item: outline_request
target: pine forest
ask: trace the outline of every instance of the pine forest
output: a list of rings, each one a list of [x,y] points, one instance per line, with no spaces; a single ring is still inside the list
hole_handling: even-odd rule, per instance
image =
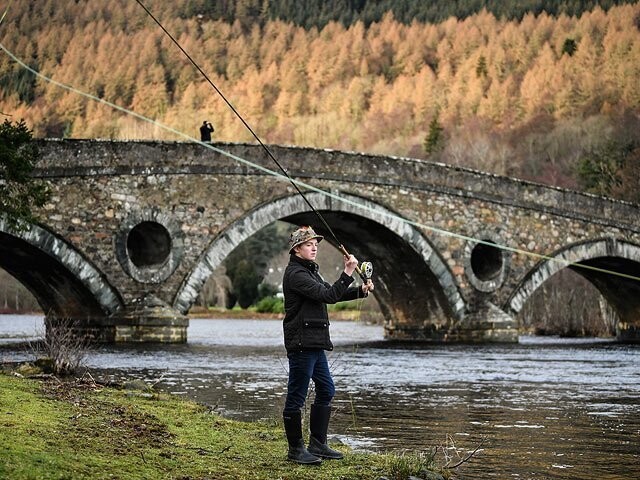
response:
[[[367,7],[385,2],[349,2],[352,24],[317,8],[317,17],[303,19],[310,27],[268,16],[295,18],[297,2],[253,1],[223,2],[191,1],[171,2],[147,1],[148,6],[267,143],[300,145],[434,159],[451,164],[637,201],[640,133],[640,6],[636,3],[592,7],[593,2],[549,3],[551,12],[504,11],[508,2],[484,2],[485,7],[503,3],[500,18],[484,7],[459,19],[451,16],[436,23],[407,22],[400,5],[430,5],[445,13],[447,2],[395,2],[398,20],[391,9],[383,12]],[[40,0],[12,3],[0,29],[2,45],[45,75],[195,136],[204,118],[214,122],[216,141],[252,141],[252,137],[215,92],[135,1],[121,0],[96,2],[69,0]],[[5,55],[0,56],[0,112],[25,119],[37,136],[134,139],[173,139],[166,131],[40,80]],[[306,2],[336,8],[346,2]],[[459,2],[463,13],[472,11],[472,6]],[[354,4],[359,4],[360,19],[355,15]],[[582,3],[592,10],[579,10]]]

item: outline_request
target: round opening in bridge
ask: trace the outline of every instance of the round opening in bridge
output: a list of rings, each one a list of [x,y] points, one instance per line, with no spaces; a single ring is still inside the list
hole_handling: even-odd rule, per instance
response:
[[[157,222],[146,221],[138,224],[128,233],[126,245],[129,257],[132,263],[137,267],[149,267],[162,264],[168,258],[172,246],[171,235],[165,227]]]
[[[495,243],[489,240],[483,240],[484,243],[477,244],[472,250],[470,260],[472,271],[477,278],[482,281],[486,281],[494,279],[500,275],[503,264],[503,258],[501,250],[493,246]]]

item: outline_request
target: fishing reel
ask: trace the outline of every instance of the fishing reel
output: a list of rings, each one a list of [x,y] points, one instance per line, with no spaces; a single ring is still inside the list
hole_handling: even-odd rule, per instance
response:
[[[373,272],[373,264],[370,262],[362,262],[360,266],[359,267],[358,272],[362,279],[365,283],[372,278]]]

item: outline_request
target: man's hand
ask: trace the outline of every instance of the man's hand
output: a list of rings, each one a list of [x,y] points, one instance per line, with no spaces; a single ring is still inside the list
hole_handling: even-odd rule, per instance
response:
[[[358,261],[353,255],[349,255],[349,257],[345,256],[343,257],[344,259],[344,271],[347,275],[352,276],[355,270],[358,265]]]
[[[371,279],[368,279],[366,283],[362,284],[361,288],[363,293],[365,295],[374,290],[374,285]]]

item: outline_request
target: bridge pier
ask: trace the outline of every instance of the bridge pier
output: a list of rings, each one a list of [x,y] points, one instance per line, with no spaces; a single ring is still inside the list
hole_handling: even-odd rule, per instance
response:
[[[151,295],[137,300],[125,306],[110,316],[102,317],[76,318],[71,320],[59,319],[48,319],[49,323],[66,325],[80,336],[88,338],[93,342],[102,343],[186,343],[187,339],[188,318],[167,305],[156,297]]]
[[[640,326],[636,325],[632,325],[628,323],[620,321],[616,326],[616,340],[623,343],[640,343]]]
[[[385,338],[393,340],[424,341],[438,343],[518,343],[518,329],[515,320],[493,304],[487,303],[482,305],[475,311],[466,315],[463,320],[435,323],[429,320],[425,320],[421,323],[412,322],[402,323],[398,322],[385,324]]]
[[[119,343],[120,342],[142,343],[149,342],[174,343],[187,343],[187,330],[189,323],[188,317],[183,315],[153,295],[149,295],[134,301],[103,321],[103,328],[110,336],[107,341]]]
[[[481,310],[469,315],[465,319],[460,325],[456,325],[449,330],[446,341],[464,343],[518,343],[518,329],[515,320],[490,303],[489,305]]]

